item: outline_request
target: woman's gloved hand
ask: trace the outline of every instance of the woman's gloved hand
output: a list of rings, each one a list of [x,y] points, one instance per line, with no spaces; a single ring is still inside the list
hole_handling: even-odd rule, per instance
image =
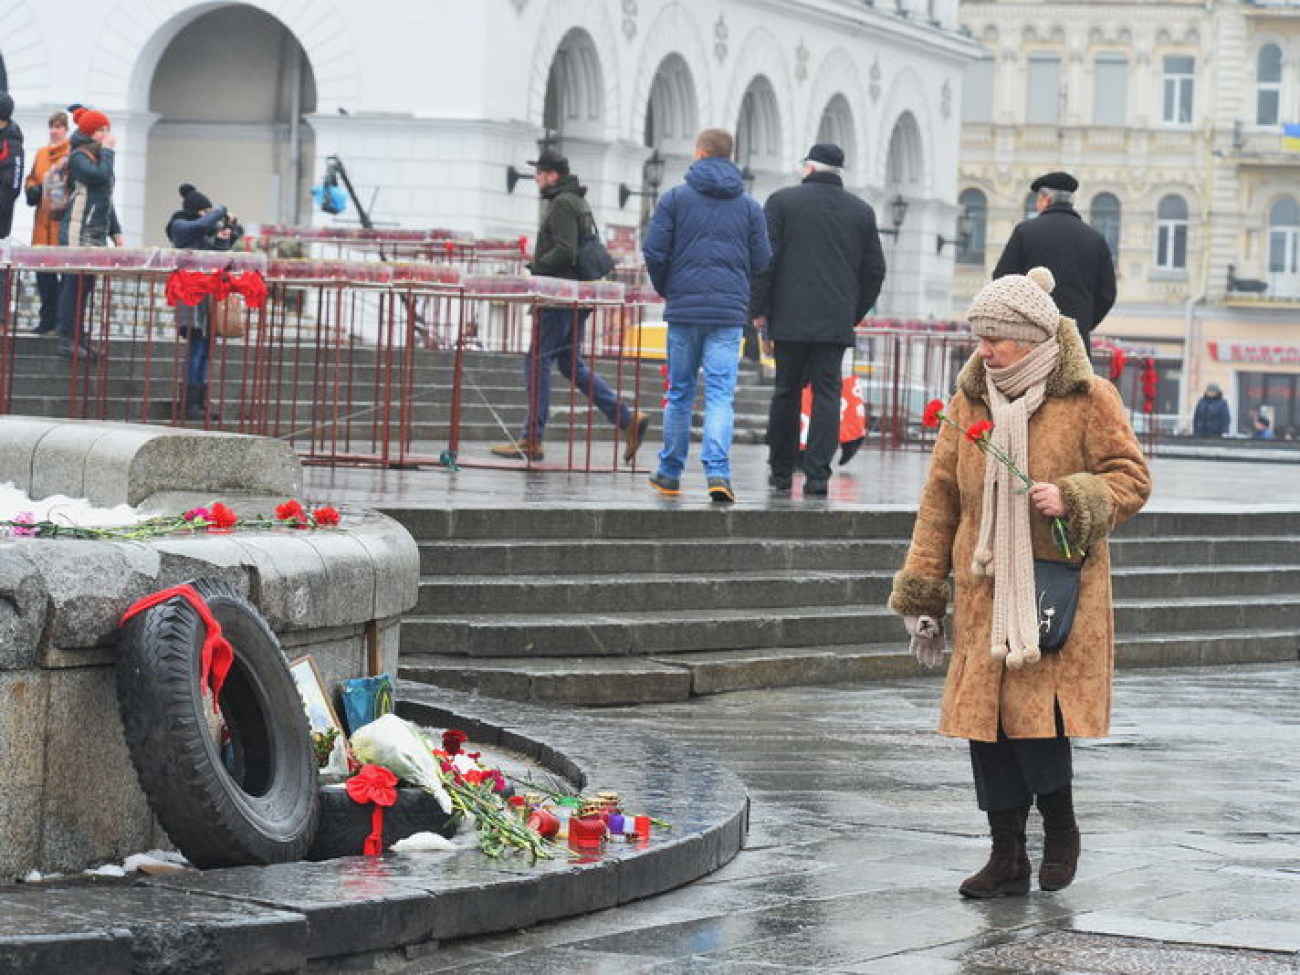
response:
[[[932,669],[942,664],[946,648],[946,641],[943,629],[942,621],[930,616],[905,616],[904,620],[905,626],[911,638],[910,649],[919,662],[928,669]]]

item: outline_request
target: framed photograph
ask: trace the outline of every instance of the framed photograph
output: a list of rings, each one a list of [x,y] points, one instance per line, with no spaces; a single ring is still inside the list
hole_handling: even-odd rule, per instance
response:
[[[326,771],[347,771],[346,745],[346,734],[330,700],[312,656],[308,654],[300,657],[290,663],[289,668],[303,702],[312,733],[326,733],[333,728],[337,733]]]

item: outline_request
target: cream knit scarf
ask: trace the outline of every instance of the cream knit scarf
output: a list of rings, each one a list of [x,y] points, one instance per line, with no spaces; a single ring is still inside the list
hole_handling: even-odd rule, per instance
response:
[[[994,589],[990,653],[1014,669],[1039,660],[1039,633],[1030,527],[1030,507],[1025,485],[994,457],[986,456],[984,490],[979,533],[972,565],[974,575],[993,575]],[[993,427],[989,443],[1009,458],[1019,470],[1028,474],[1028,419],[1044,401],[1046,382],[1059,360],[1059,346],[1055,337],[1039,345],[1017,363],[1002,369],[986,368],[986,385]]]

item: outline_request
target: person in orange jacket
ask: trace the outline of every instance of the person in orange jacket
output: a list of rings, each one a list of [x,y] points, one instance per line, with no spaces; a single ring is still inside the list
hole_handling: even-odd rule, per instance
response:
[[[31,244],[38,246],[57,246],[59,242],[59,228],[66,202],[59,206],[44,193],[46,178],[50,171],[67,169],[68,149],[69,117],[64,111],[56,111],[48,119],[49,144],[37,150],[32,167],[25,181],[26,201],[36,208]],[[39,334],[48,334],[57,330],[57,313],[61,278],[56,272],[37,272],[36,277],[40,303],[39,322],[34,331]]]

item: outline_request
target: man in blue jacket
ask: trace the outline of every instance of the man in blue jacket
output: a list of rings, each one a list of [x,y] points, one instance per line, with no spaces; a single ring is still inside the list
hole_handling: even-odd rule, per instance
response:
[[[705,377],[705,410],[701,459],[706,474],[710,498],[716,502],[734,502],[729,457],[734,421],[734,395],[741,339],[748,318],[752,278],[766,269],[772,257],[763,210],[745,191],[740,171],[731,160],[735,140],[723,129],[706,129],[697,137],[694,162],[684,180],[660,199],[643,245],[643,254],[655,290],[666,299],[668,376],[669,386],[664,414],[664,446],[649,484],[663,495],[674,497],[680,495],[680,480],[689,452],[693,401],[701,366]]]

